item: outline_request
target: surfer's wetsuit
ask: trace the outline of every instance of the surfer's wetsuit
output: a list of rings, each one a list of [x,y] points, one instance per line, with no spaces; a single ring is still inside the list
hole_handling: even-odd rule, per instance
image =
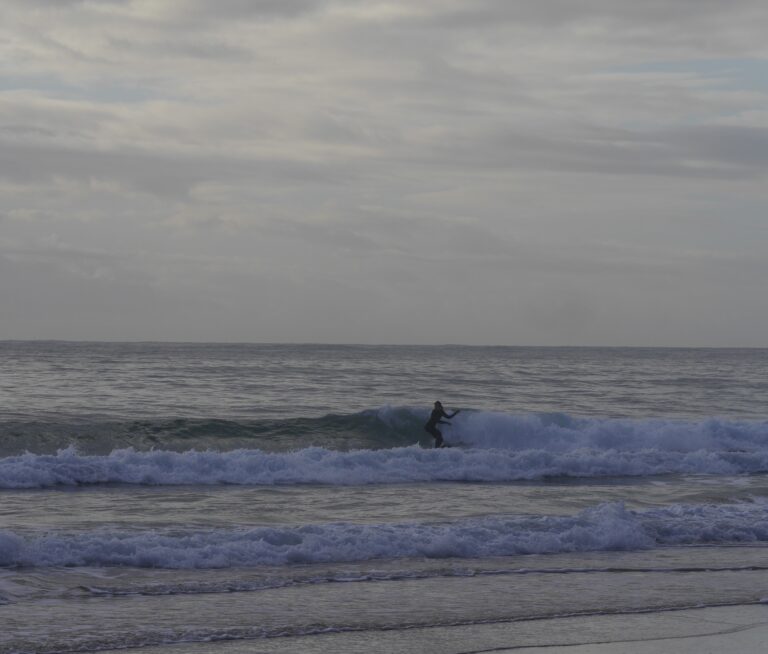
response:
[[[447,418],[453,418],[458,412],[457,410],[452,414],[450,416],[445,413],[442,406],[437,403],[432,411],[429,419],[424,428],[427,432],[431,434],[435,440],[435,448],[445,447],[442,434],[437,427],[438,424],[451,424],[440,419],[444,417]]]

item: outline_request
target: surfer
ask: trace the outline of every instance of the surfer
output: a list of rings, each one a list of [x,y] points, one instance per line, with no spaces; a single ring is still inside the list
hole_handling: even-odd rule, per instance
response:
[[[451,424],[441,419],[443,418],[450,419],[459,413],[460,410],[456,410],[450,416],[445,412],[440,401],[436,401],[428,421],[424,427],[425,431],[431,434],[435,440],[435,448],[439,448],[448,446],[443,442],[443,437],[440,431],[437,427],[438,424]]]

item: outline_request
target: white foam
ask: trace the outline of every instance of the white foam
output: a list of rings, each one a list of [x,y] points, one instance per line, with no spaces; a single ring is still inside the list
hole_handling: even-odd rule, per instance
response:
[[[154,485],[205,484],[275,485],[313,483],[347,485],[436,481],[441,480],[494,482],[537,479],[549,476],[577,476],[584,477],[652,475],[672,473],[734,474],[768,472],[768,422],[727,421],[712,419],[700,422],[660,420],[620,420],[575,418],[564,415],[515,416],[488,412],[461,412],[445,430],[446,441],[469,446],[442,450],[423,449],[415,446],[375,450],[339,451],[313,447],[291,452],[271,453],[249,448],[225,452],[191,450],[187,452],[116,450],[107,455],[82,455],[72,446],[53,455],[24,454],[0,459],[0,488],[28,488],[101,483],[149,484]],[[402,412],[383,408],[378,415],[382,421],[402,418]]]
[[[289,453],[267,453],[256,450],[238,450],[229,452],[193,451],[186,452],[117,450],[105,456],[82,456],[72,449],[63,450],[55,455],[23,455],[0,460],[0,488],[39,488],[63,485],[114,483],[154,485],[219,484],[253,485],[308,484],[356,485],[440,481],[499,482],[561,476],[591,477],[653,475],[670,473],[735,474],[768,471],[768,451],[744,452],[712,451],[674,452],[655,450],[624,451],[583,449],[562,453],[533,449],[518,452],[509,450],[466,450],[456,449],[436,451],[410,447],[387,450],[342,452],[311,448]]]
[[[496,412],[470,411],[460,413],[444,431],[447,438],[473,447],[517,450],[541,449],[551,452],[569,452],[584,449],[620,451],[655,450],[663,452],[693,452],[702,450],[715,451],[757,448],[768,452],[768,421],[734,421],[712,418],[701,421],[692,421],[661,419],[628,419],[582,418],[561,414],[537,414],[515,415]]]
[[[609,503],[585,510],[573,516],[491,516],[438,524],[407,523],[381,524],[336,523],[275,528],[226,529],[190,532],[104,530],[73,534],[53,534],[24,538],[9,532],[0,532],[0,565],[65,566],[93,566],[120,565],[167,568],[198,568],[344,562],[391,558],[416,557],[440,558],[447,557],[474,558],[534,553],[648,549],[661,545],[768,542],[768,527],[764,506],[752,504],[697,506],[682,505],[644,511],[630,511],[620,503]]]

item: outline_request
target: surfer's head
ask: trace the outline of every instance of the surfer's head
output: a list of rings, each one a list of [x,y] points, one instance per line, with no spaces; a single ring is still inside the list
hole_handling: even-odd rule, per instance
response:
[[[442,408],[442,405],[440,401],[436,401],[434,404],[434,407],[437,408]]]

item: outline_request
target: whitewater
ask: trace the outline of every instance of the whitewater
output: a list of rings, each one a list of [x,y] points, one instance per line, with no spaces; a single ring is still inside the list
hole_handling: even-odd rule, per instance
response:
[[[502,625],[575,614],[604,615],[763,602],[768,596],[768,350],[414,347],[0,342],[0,622],[0,652],[73,652],[141,648],[142,654],[162,654],[181,642],[188,651],[218,652],[230,644],[258,639],[264,651],[349,651],[402,651],[451,652],[469,637],[476,650],[497,645]],[[462,412],[442,429],[450,448],[435,450],[423,426],[436,399]]]
[[[344,523],[211,531],[165,532],[156,529],[149,532],[98,531],[73,535],[49,535],[26,539],[9,532],[0,532],[0,566],[131,566],[157,568],[217,568],[318,563],[339,563],[412,557],[441,558],[479,558],[529,554],[614,550],[639,550],[670,545],[694,545],[768,542],[768,525],[765,521],[766,504],[701,507],[679,505],[640,512],[627,510],[621,502],[583,510],[574,516],[497,516],[435,524],[426,523],[356,524]]]
[[[448,438],[452,448],[430,453],[419,445],[385,448],[382,441],[377,449],[336,450],[315,446],[282,453],[247,448],[224,452],[211,449],[187,451],[116,449],[105,455],[81,454],[75,441],[51,455],[23,454],[0,459],[0,488],[26,488],[105,483],[171,485],[190,484],[330,484],[347,485],[442,481],[501,482],[563,476],[585,477],[657,475],[674,473],[733,474],[768,472],[768,421],[741,421],[710,419],[703,421],[574,418],[563,414],[514,416],[493,412],[469,411],[454,419]],[[388,432],[392,445],[420,435],[419,425],[427,419],[425,411],[387,407],[354,415],[316,420],[320,428],[339,422],[357,424],[379,435]],[[211,442],[216,444],[217,435],[215,424],[211,428]],[[263,429],[250,428],[265,440]],[[272,424],[272,432],[281,428]]]

